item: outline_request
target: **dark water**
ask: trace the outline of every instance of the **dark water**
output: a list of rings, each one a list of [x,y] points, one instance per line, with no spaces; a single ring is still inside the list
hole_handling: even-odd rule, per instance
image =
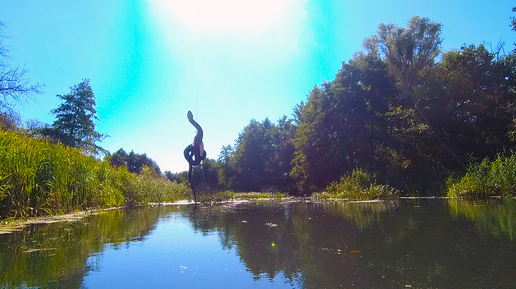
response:
[[[403,200],[392,202],[370,203],[312,203],[308,202],[274,203],[248,203],[197,207],[195,211],[193,206],[170,206],[146,208],[134,211],[110,211],[88,217],[79,222],[50,224],[29,227],[21,232],[0,235],[0,288],[287,288],[516,288],[516,200],[479,202],[440,200]]]

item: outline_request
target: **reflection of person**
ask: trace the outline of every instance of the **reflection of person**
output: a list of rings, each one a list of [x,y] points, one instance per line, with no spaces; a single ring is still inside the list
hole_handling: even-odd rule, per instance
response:
[[[206,152],[204,149],[204,145],[202,140],[203,136],[203,131],[200,125],[193,119],[193,115],[191,111],[188,111],[187,116],[190,123],[197,129],[197,133],[194,139],[193,144],[187,146],[184,151],[184,156],[191,166],[196,166],[200,164],[202,160],[206,159]]]

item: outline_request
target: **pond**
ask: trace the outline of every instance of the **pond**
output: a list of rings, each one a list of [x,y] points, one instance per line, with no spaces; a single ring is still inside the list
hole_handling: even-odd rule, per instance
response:
[[[516,277],[516,200],[467,201],[418,199],[367,203],[287,201],[236,203],[208,206],[178,205],[149,207],[136,210],[110,210],[89,216],[79,221],[30,226],[19,232],[0,235],[0,288],[352,288],[515,288]]]

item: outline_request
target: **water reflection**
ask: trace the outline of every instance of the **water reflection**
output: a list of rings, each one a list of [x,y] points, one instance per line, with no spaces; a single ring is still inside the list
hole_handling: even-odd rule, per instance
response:
[[[463,216],[474,221],[477,225],[478,229],[485,234],[501,237],[508,236],[512,241],[516,240],[516,201],[512,200],[482,200],[478,201],[466,200],[460,200],[451,199],[449,203],[451,213],[457,216]]]
[[[413,200],[374,203],[312,202],[282,202],[237,204],[198,207],[195,214],[192,206],[174,206],[150,208],[134,211],[112,211],[89,217],[81,222],[32,226],[21,232],[0,236],[0,288],[36,287],[47,288],[95,288],[119,286],[126,287],[173,287],[204,288],[208,287],[241,288],[248,286],[263,288],[338,288],[342,287],[373,288],[511,288],[516,281],[513,271],[516,266],[515,217],[516,201],[493,201],[478,203],[449,200]]]
[[[0,235],[0,284],[6,288],[31,287],[54,288],[79,288],[85,273],[98,267],[98,259],[88,257],[102,252],[106,244],[111,244],[116,248],[130,242],[143,241],[145,237],[153,228],[158,218],[159,212],[155,210],[138,210],[132,211],[114,210],[88,217],[79,222],[66,223],[58,223],[43,225],[32,225],[20,232],[10,234]]]

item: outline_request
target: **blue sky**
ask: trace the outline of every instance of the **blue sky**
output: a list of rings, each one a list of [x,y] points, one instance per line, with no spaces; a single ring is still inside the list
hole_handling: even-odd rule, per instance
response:
[[[61,103],[55,94],[67,94],[70,87],[89,77],[97,102],[98,130],[111,136],[100,144],[113,153],[120,148],[137,153],[145,153],[157,162],[161,169],[176,172],[189,169],[181,151],[193,140],[195,129],[187,122],[186,113],[190,109],[205,131],[204,142],[209,158],[217,158],[223,145],[233,144],[241,131],[252,118],[260,121],[267,117],[274,122],[283,115],[291,116],[293,107],[303,101],[313,86],[334,78],[343,61],[348,61],[361,47],[363,39],[376,33],[378,24],[392,22],[404,27],[412,16],[428,17],[443,24],[443,50],[457,49],[463,44],[478,44],[485,42],[495,47],[501,41],[506,42],[506,51],[512,50],[516,35],[509,27],[512,7],[516,5],[508,0],[487,1],[415,1],[399,0],[395,1],[263,0],[97,0],[81,1],[59,0],[2,0],[0,21],[4,22],[12,63],[25,65],[31,80],[45,85],[44,93],[16,107],[24,120],[36,118],[50,124],[54,118],[49,112]]]

